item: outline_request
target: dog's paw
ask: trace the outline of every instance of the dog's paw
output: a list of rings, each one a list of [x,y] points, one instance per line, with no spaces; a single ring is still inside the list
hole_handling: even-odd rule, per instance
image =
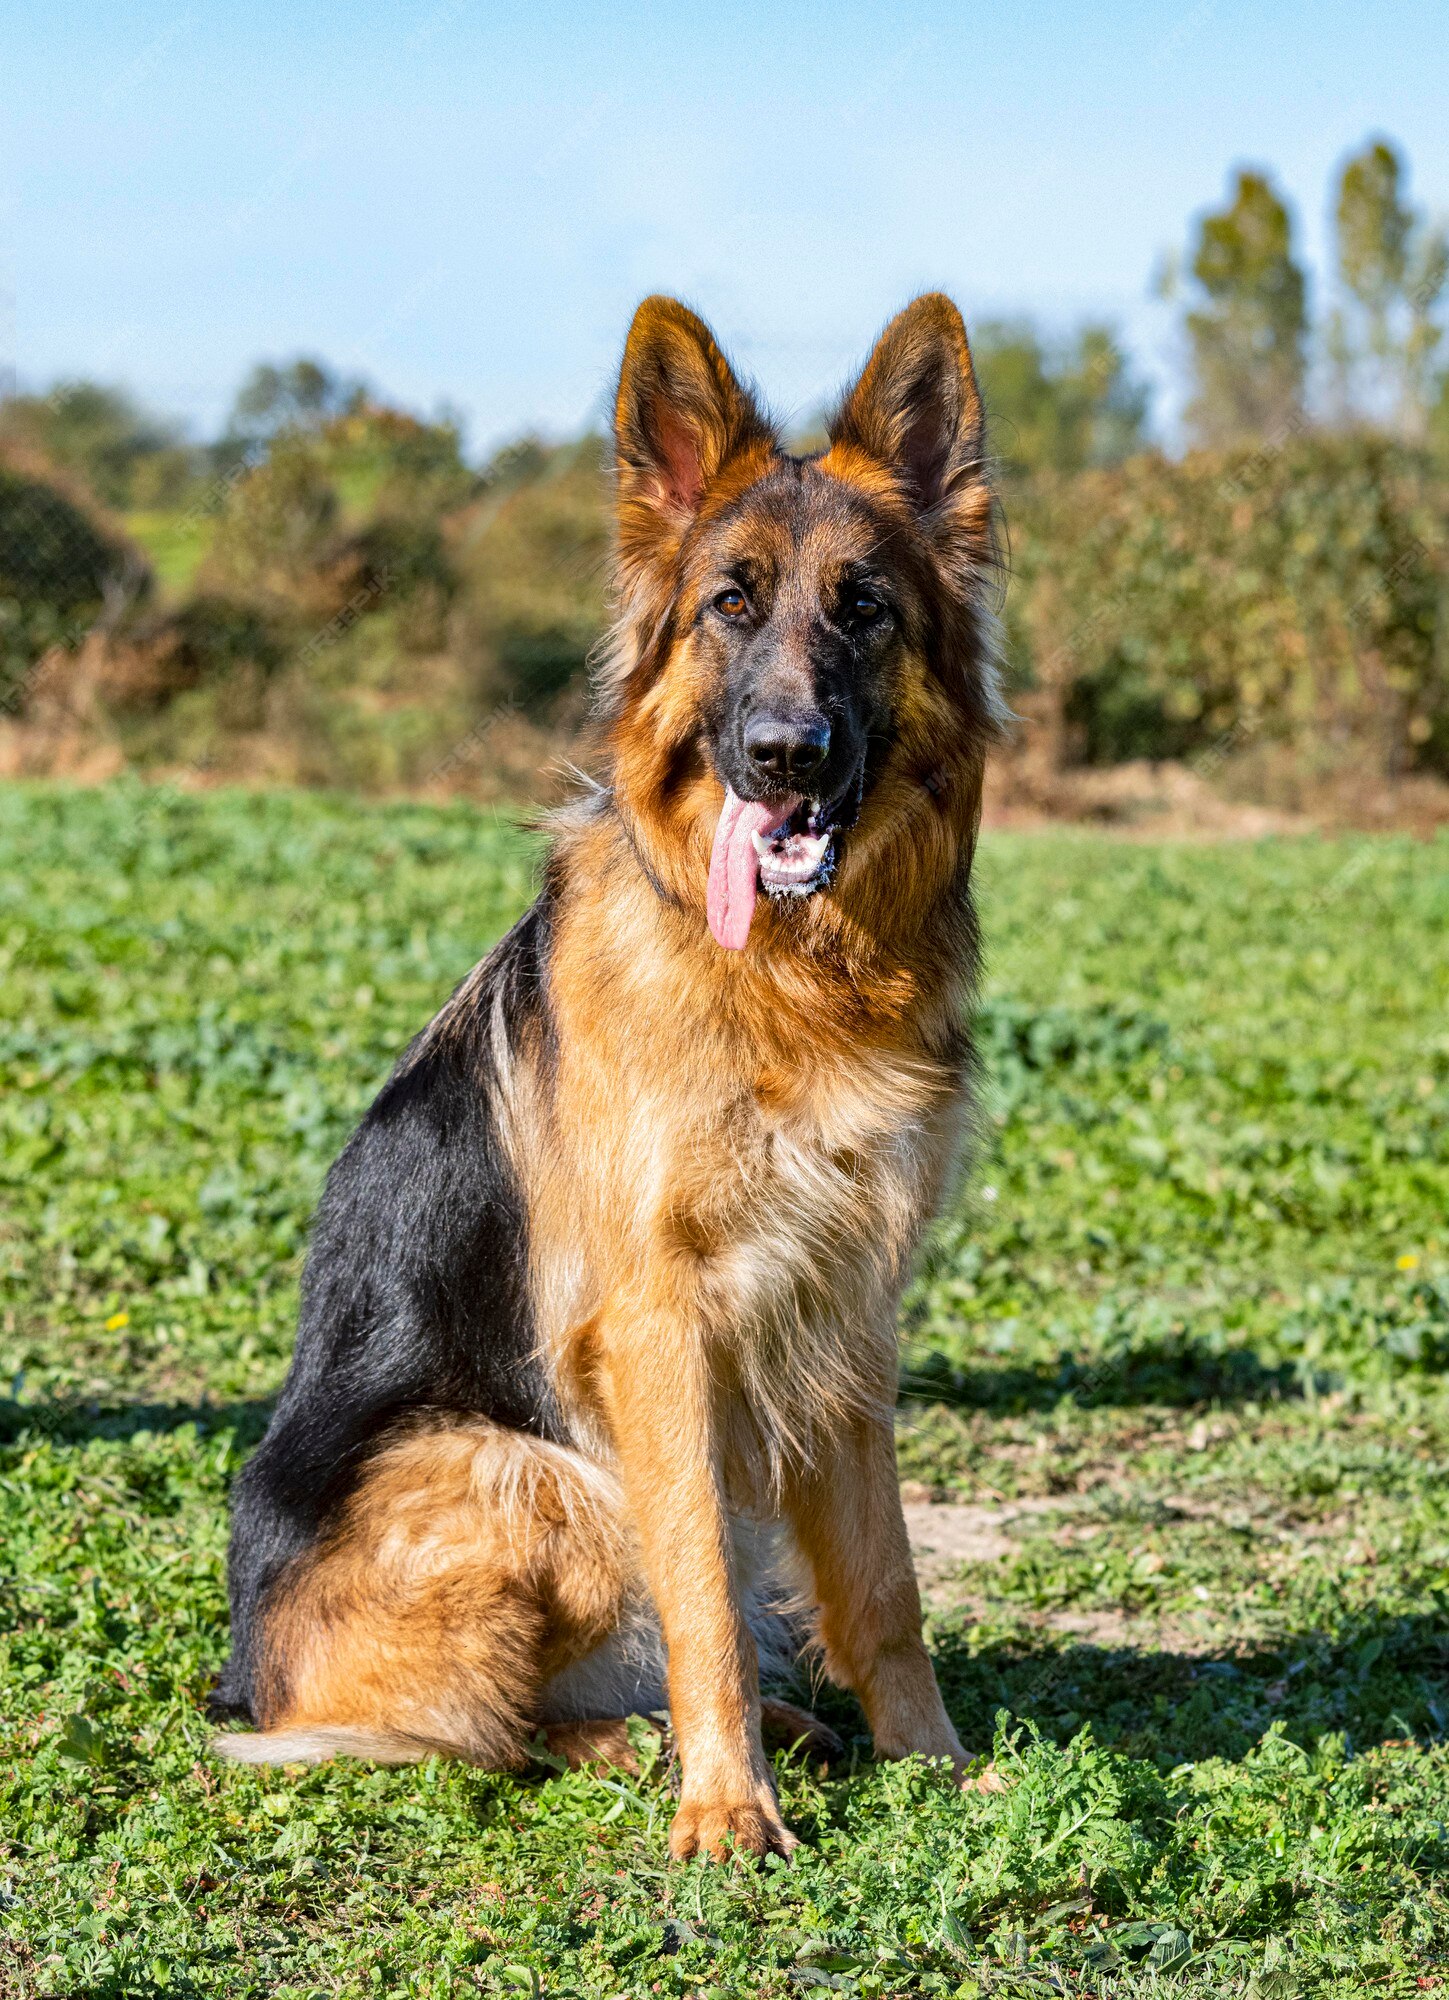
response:
[[[790,1703],[766,1697],[761,1704],[762,1736],[766,1749],[798,1752],[808,1758],[828,1762],[844,1755],[844,1745],[834,1730],[809,1711]]]
[[[970,1760],[953,1760],[954,1772],[959,1788],[964,1791],[973,1791],[985,1794],[1005,1791],[1009,1788],[992,1762],[978,1757]]]
[[[723,1804],[707,1800],[697,1801],[683,1800],[670,1829],[670,1857],[681,1861],[698,1857],[715,1861],[737,1856],[763,1857],[771,1852],[789,1860],[799,1840],[785,1825],[772,1801],[754,1799],[738,1804]]]

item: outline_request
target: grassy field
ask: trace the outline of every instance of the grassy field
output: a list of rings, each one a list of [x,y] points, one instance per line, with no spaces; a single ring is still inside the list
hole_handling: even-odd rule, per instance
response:
[[[901,1475],[970,1553],[930,1564],[931,1637],[949,1704],[969,1744],[994,1751],[1006,1790],[961,1797],[929,1766],[873,1766],[848,1700],[824,1698],[852,1753],[828,1774],[781,1766],[787,1814],[809,1843],[789,1870],[669,1868],[670,1773],[499,1778],[456,1767],[255,1772],[210,1761],[201,1698],[224,1650],[224,1500],[285,1368],[306,1219],[327,1163],[401,1044],[529,897],[538,843],[469,811],[272,796],[0,789],[0,1796],[0,1991],[7,1995],[676,1995],[1405,1994],[1449,1985],[1449,894],[1449,845],[1309,842],[1190,850],[1075,834],[987,839],[981,866],[990,967],[980,1029],[991,1078],[981,1161],[907,1302]]]

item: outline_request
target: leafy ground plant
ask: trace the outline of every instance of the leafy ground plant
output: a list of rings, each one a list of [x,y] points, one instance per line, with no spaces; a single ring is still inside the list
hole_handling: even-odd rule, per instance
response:
[[[398,1048],[531,894],[538,843],[469,809],[121,788],[0,790],[0,1581],[0,1992],[24,1996],[703,1995],[1363,1995],[1449,1990],[1449,1606],[1449,1395],[1449,847],[1377,841],[1174,849],[1077,834],[986,839],[981,862],[990,963],[979,1027],[987,1073],[976,1172],[937,1233],[907,1304],[900,1456],[944,1689],[968,1742],[994,1753],[1004,1790],[960,1795],[931,1767],[874,1765],[849,1700],[821,1697],[851,1750],[828,1774],[781,1764],[788,1815],[807,1840],[793,1868],[707,1871],[666,1865],[671,1770],[647,1735],[640,1774],[492,1776],[454,1766],[255,1771],[213,1763],[201,1699],[225,1648],[223,1553],[227,1484],[260,1431],[285,1363],[307,1216],[327,1163]]]

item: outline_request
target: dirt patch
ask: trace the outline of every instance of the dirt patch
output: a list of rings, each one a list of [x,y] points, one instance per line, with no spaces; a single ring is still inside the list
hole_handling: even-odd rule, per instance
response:
[[[968,1565],[991,1565],[1016,1552],[1020,1544],[1010,1530],[1014,1522],[1036,1516],[1080,1513],[1084,1504],[1078,1495],[1019,1498],[996,1505],[903,1498],[903,1511],[924,1604],[927,1611],[982,1623],[999,1618],[1006,1606],[991,1597],[989,1576],[968,1574]],[[1169,1653],[1189,1658],[1220,1654],[1225,1642],[1220,1619],[1205,1605],[1200,1618],[1184,1613],[1132,1615],[1111,1607],[1033,1611],[1013,1602],[1009,1608],[1012,1622],[1035,1632],[1056,1634],[1102,1652]],[[1198,1518],[1216,1511],[1197,1503],[1173,1510]]]
[[[1137,760],[1105,768],[1058,765],[1030,746],[997,756],[988,765],[983,812],[986,827],[1027,829],[1065,823],[1088,824],[1135,839],[1254,840],[1272,835],[1343,831],[1401,831],[1427,837],[1449,824],[1449,784],[1427,774],[1408,774],[1392,779],[1371,770],[1351,769],[1315,777],[1298,766],[1250,771],[1206,760],[1204,770],[1180,762]]]
[[[914,1497],[909,1489],[903,1490],[903,1512],[922,1596],[929,1609],[984,1619],[993,1609],[985,1578],[962,1575],[967,1566],[993,1564],[1015,1553],[1020,1544],[1010,1530],[1017,1520],[1080,1511],[1074,1496],[1019,1498],[993,1505],[964,1502],[937,1502]],[[1037,1629],[1062,1632],[1104,1649],[1138,1643],[1150,1621],[1132,1620],[1117,1611],[1108,1610],[1027,1613],[1027,1622]],[[1155,1644],[1158,1627],[1153,1623],[1151,1644]]]
[[[1035,760],[1006,756],[989,765],[982,822],[988,827],[1025,828],[1063,822],[1092,824],[1138,838],[1219,839],[1259,839],[1271,834],[1311,832],[1317,822],[1309,815],[1229,800],[1186,764],[1139,760],[1108,768],[1045,768]]]
[[[1041,753],[1007,751],[988,763],[982,823],[992,829],[1032,829],[1076,823],[1133,840],[1241,840],[1346,830],[1407,832],[1426,837],[1449,824],[1449,785],[1427,775],[1346,774],[1316,781],[1296,772],[1273,774],[1256,785],[1240,774],[1233,780],[1241,796],[1226,795],[1226,773],[1176,762],[1139,760],[1105,768],[1055,766]],[[205,767],[135,766],[79,688],[68,684],[26,721],[0,718],[0,778],[53,776],[79,783],[103,783],[130,767],[149,780],[199,790],[215,784],[304,785],[315,780],[312,755],[301,738],[258,730],[233,732],[215,746],[216,758]],[[489,804],[517,804],[519,810],[556,803],[574,789],[574,759],[591,762],[589,742],[572,729],[541,726],[507,713],[468,732],[415,782],[355,779],[377,795],[441,800],[458,796]],[[392,706],[416,708],[416,697],[400,696]]]
[[[937,1502],[915,1496],[920,1489],[903,1488],[903,1512],[917,1573],[924,1589],[948,1584],[964,1564],[995,1562],[1016,1551],[1017,1542],[1007,1530],[1017,1518],[1071,1510],[1072,1502],[1055,1497],[1016,1499],[991,1505],[965,1502]]]
[[[994,1562],[1014,1551],[1015,1543],[1004,1531],[1004,1516],[1001,1508],[963,1503],[943,1504],[912,1502],[904,1504],[903,1510],[917,1572],[923,1586],[943,1580],[965,1562]]]

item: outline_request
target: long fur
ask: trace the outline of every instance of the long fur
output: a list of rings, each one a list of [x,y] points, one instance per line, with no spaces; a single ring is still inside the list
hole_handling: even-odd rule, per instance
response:
[[[410,1047],[330,1174],[312,1237],[295,1358],[268,1435],[238,1482],[230,1563],[234,1645],[216,1705],[255,1726],[218,1744],[243,1761],[351,1754],[398,1762],[440,1750],[503,1767],[522,1761],[537,1727],[670,1705],[685,1776],[674,1851],[788,1844],[761,1756],[758,1670],[784,1667],[812,1629],[829,1670],[859,1692],[881,1748],[959,1755],[926,1659],[891,1459],[896,1305],[921,1233],[949,1178],[969,1119],[972,1058],[963,1023],[978,953],[970,884],[984,756],[999,722],[991,601],[996,547],[980,410],[964,329],[949,301],[928,297],[893,321],[839,411],[824,454],[793,459],[695,315],[666,300],[639,309],[617,399],[619,620],[598,677],[603,779],[557,822],[543,894]],[[744,950],[721,950],[705,923],[705,886],[724,787],[753,784],[743,721],[805,700],[823,720],[835,870],[818,894],[759,904]]]

